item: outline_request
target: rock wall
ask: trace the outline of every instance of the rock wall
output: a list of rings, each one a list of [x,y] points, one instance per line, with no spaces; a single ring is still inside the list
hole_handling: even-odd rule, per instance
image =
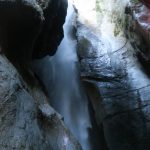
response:
[[[0,74],[0,150],[59,150],[63,149],[68,150],[80,150],[81,148],[78,142],[66,127],[61,116],[48,104],[48,99],[42,86],[34,75],[32,70],[32,79],[29,83],[37,83],[33,86],[25,82],[22,77],[10,62],[10,61],[16,64],[16,61],[24,71],[26,63],[30,63],[33,58],[43,57],[48,54],[53,55],[57,48],[63,37],[63,22],[64,24],[67,8],[67,0],[57,0],[59,1],[51,0],[19,0],[21,1],[13,0],[0,0]],[[25,76],[28,74],[21,74]],[[3,55],[7,55],[7,58]]]
[[[43,57],[47,55],[54,55],[56,51],[57,47],[60,43],[63,37],[63,24],[64,24],[67,11],[67,0],[57,0],[59,1],[51,0],[44,1],[38,0],[19,0],[21,1],[13,0],[0,0],[0,44],[3,50],[7,56],[11,61],[19,61],[19,63],[23,63],[32,59],[33,58],[39,58]]]
[[[0,134],[0,149],[3,150],[35,150],[58,150],[62,149],[71,150],[76,150],[81,149],[80,146],[76,140],[72,135],[68,129],[66,128],[61,116],[48,104],[48,101],[40,86],[32,88],[25,83],[12,65],[5,57],[0,55]]]
[[[130,17],[124,13],[128,4],[136,5],[126,0],[121,1],[112,0],[111,2],[108,0],[104,1],[95,1],[95,6],[90,12],[89,8],[88,11],[83,13],[78,6],[80,6],[79,1],[75,1],[75,4],[78,10],[77,30],[78,48],[78,54],[81,66],[81,76],[90,99],[91,99],[99,127],[103,131],[105,143],[109,150],[142,150],[140,149],[149,150],[150,148],[149,140],[150,138],[150,126],[149,122],[150,114],[150,103],[149,99],[150,85],[150,80],[135,51],[141,51],[140,47],[137,46],[139,41],[145,46],[149,46],[148,42],[144,43],[139,40],[133,36],[141,40],[141,34],[137,34],[132,32],[132,37],[127,36],[131,32],[129,24],[133,27],[132,22],[137,22],[134,17],[126,18]],[[96,22],[92,23],[92,19],[88,18],[89,14],[96,14],[94,16],[98,17]],[[145,39],[147,39],[149,33],[146,34],[142,32]],[[132,45],[133,40],[136,47]],[[141,30],[137,31],[141,33]],[[141,6],[139,8],[143,7],[145,6]]]
[[[131,3],[127,6],[126,11],[127,15],[126,20],[126,30],[128,31],[126,34],[126,35],[129,39],[133,47],[134,47],[134,51],[136,55],[137,55],[139,60],[143,66],[148,75],[149,73],[150,55],[150,16],[150,9],[141,3]]]

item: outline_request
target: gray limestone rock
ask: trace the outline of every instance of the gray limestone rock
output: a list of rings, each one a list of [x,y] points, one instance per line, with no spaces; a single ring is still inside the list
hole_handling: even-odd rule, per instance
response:
[[[81,149],[79,144],[66,127],[63,121],[61,116],[48,104],[47,99],[40,87],[32,88],[25,83],[23,81],[20,75],[16,71],[14,67],[11,64],[5,57],[0,55],[0,149],[3,150],[59,150],[63,149],[70,150],[79,150]]]
[[[106,30],[102,32],[101,25],[99,26],[100,34],[96,32],[89,26],[85,23],[80,20],[81,16],[80,15],[77,21],[77,28],[78,50],[78,54],[80,61],[81,73],[81,77],[84,83],[87,93],[95,111],[98,126],[103,129],[104,135],[104,139],[106,143],[109,150],[142,150],[140,149],[149,150],[150,148],[150,126],[149,122],[150,114],[149,112],[150,108],[150,81],[149,77],[146,73],[138,58],[135,54],[135,47],[132,46],[131,40],[134,41],[134,44],[138,43],[135,38],[128,39],[123,33],[125,28],[122,28],[122,34],[117,35],[113,36],[111,29],[115,29],[116,22],[111,21],[111,13],[106,11],[107,12],[98,18],[105,21],[105,25],[111,28]],[[116,7],[117,3],[112,3],[112,11]],[[102,9],[106,10],[108,5],[101,5]],[[119,8],[124,11],[125,8],[120,6]],[[115,18],[119,16],[119,12],[117,12]],[[131,31],[125,30],[125,34],[126,33]],[[126,14],[121,18],[125,18]],[[102,36],[105,35],[105,38]],[[118,21],[117,19],[114,21]]]

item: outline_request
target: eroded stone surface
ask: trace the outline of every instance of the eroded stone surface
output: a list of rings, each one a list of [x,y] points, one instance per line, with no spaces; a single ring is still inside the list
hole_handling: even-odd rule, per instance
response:
[[[126,0],[114,3],[112,0],[112,5],[107,5],[107,1],[101,1],[102,11],[105,11],[103,15],[99,14],[100,18],[102,24],[99,25],[99,32],[95,32],[95,30],[80,19],[81,15],[78,19],[77,26],[78,50],[78,54],[80,59],[81,69],[81,76],[86,84],[87,91],[89,96],[92,101],[98,123],[100,127],[103,126],[105,140],[107,145],[110,150],[141,150],[143,146],[145,150],[150,150],[149,138],[150,139],[149,113],[150,101],[149,97],[150,89],[150,81],[149,77],[144,70],[145,69],[139,60],[135,52],[135,47],[132,46],[131,41],[132,40],[137,44],[139,43],[133,38],[126,38],[126,33],[131,31],[125,30],[125,26],[120,24],[120,29],[116,35],[116,29],[118,26],[118,22],[120,18],[120,14],[122,14],[122,20],[120,20],[120,23],[126,21],[126,15],[124,14],[126,5],[121,4],[127,4]],[[114,18],[116,19],[111,19],[111,14],[115,11]],[[138,49],[139,51],[142,49]]]
[[[25,84],[22,79],[16,71],[15,69],[9,62],[6,58],[0,55],[0,134],[0,150],[32,150],[30,149],[38,150],[58,150],[62,149],[71,150],[77,150],[81,149],[80,146],[76,140],[65,126],[60,115],[47,103],[46,97],[40,87],[35,87],[37,88],[32,89]]]

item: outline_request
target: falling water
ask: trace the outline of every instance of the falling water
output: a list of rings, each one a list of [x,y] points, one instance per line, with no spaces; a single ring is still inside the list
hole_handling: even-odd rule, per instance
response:
[[[76,53],[76,45],[77,45],[74,33],[74,24],[76,15],[74,11],[74,9],[71,3],[69,1],[69,4],[66,21],[64,27],[64,38],[59,47],[55,56],[51,57],[47,57],[41,60],[36,62],[36,66],[38,66],[36,69],[37,74],[39,74],[40,78],[44,84],[46,88],[48,95],[50,99],[50,104],[64,117],[64,121],[68,127],[81,144],[83,150],[91,150],[90,139],[88,130],[92,127],[89,110],[87,97],[81,85],[78,68],[78,61]]]

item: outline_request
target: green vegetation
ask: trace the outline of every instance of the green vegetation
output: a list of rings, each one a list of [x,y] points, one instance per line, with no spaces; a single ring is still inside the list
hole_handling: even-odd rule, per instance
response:
[[[108,16],[109,21],[113,24],[115,25],[114,30],[114,36],[119,36],[117,35],[124,33],[122,32],[124,29],[125,25],[125,21],[124,8],[121,7],[123,7],[121,1],[117,0],[116,1],[114,0],[115,4],[113,8],[114,9],[106,9],[108,8],[104,5],[106,5],[106,1],[104,0],[96,0],[96,5],[95,9],[97,13],[97,21],[100,26],[103,20],[103,16]],[[131,1],[137,2],[140,0],[133,0]]]
[[[123,31],[124,25],[124,19],[121,14],[120,16],[118,12],[119,11],[115,11],[115,13],[114,11],[111,18],[111,22],[114,23],[115,23],[114,36],[118,36],[121,31]]]
[[[104,0],[96,0],[96,5],[95,9],[97,14],[97,21],[100,26],[102,19],[102,17],[107,10],[106,11],[104,5],[103,7],[104,3]]]
[[[141,1],[138,0],[131,0],[132,3],[137,3]]]
[[[96,0],[96,12],[102,12],[102,7],[101,9],[100,1],[98,0]]]

